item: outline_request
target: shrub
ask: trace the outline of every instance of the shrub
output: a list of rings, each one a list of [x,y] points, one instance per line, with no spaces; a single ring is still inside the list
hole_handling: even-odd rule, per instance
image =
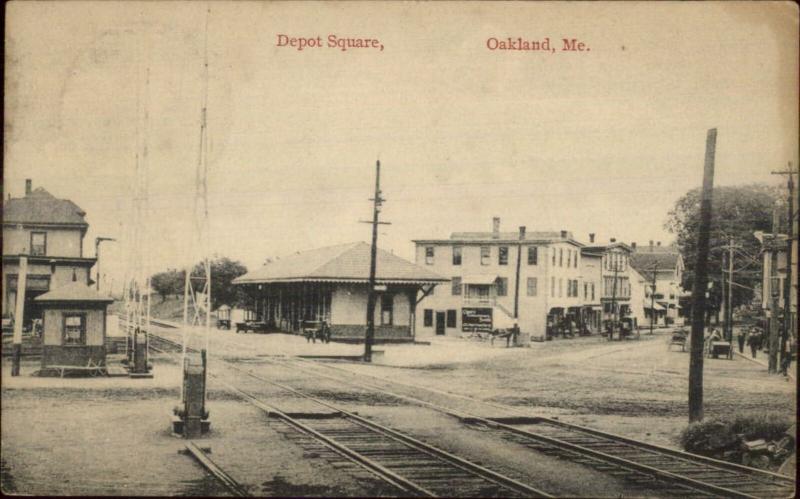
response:
[[[776,441],[780,439],[792,423],[785,415],[777,413],[770,413],[756,414],[750,413],[748,414],[735,414],[730,417],[715,418],[700,422],[689,424],[681,433],[679,438],[681,446],[687,451],[709,456],[719,455],[724,451],[736,447],[739,440],[739,435],[743,435],[744,440],[750,440],[763,439],[767,441]]]

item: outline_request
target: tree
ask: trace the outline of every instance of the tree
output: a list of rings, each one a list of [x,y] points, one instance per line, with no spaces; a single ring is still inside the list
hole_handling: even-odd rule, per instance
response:
[[[710,236],[709,275],[713,283],[708,303],[714,312],[718,315],[722,297],[721,279],[722,258],[731,237],[740,248],[734,254],[734,282],[753,289],[761,280],[762,261],[760,256],[761,246],[752,233],[756,231],[772,232],[772,214],[776,201],[780,201],[780,194],[776,188],[762,184],[747,185],[715,187],[713,197],[713,216]],[[694,265],[699,224],[700,188],[688,192],[676,202],[675,206],[669,213],[664,228],[676,235],[676,243],[684,259],[685,267],[683,288],[692,289],[694,277]],[[734,285],[732,296],[732,307],[752,302],[753,290]]]
[[[184,271],[178,271],[174,269],[168,269],[167,271],[161,272],[153,275],[150,280],[151,288],[159,294],[163,303],[166,300],[167,296],[173,294],[178,295],[182,293],[185,273]]]
[[[210,261],[211,273],[211,287],[212,309],[215,309],[224,304],[231,306],[245,303],[246,296],[240,287],[232,284],[232,280],[248,272],[247,268],[240,262],[232,260],[226,257],[220,257],[216,256]],[[192,273],[192,277],[200,277],[204,275],[203,267],[203,263],[199,263],[194,266]]]

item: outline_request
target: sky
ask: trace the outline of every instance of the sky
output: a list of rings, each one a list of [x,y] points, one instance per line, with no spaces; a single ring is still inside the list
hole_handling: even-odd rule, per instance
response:
[[[6,25],[4,188],[7,196],[22,196],[25,179],[83,207],[90,227],[85,244],[90,257],[96,235],[118,239],[103,246],[104,281],[118,286],[132,267],[151,272],[185,266],[208,252],[240,260],[253,270],[266,259],[323,246],[370,239],[371,199],[377,158],[380,162],[384,205],[378,246],[413,260],[413,239],[449,237],[453,231],[490,230],[492,216],[501,217],[502,230],[569,230],[582,242],[595,232],[599,241],[673,241],[663,224],[678,197],[701,184],[707,129],[718,128],[715,185],[782,182],[769,172],[798,164],[798,11],[795,3],[745,2],[434,3],[152,2],[45,2],[8,3]],[[205,80],[207,85],[208,250],[197,240],[193,212]],[[346,37],[378,39],[384,50],[277,47],[279,34],[295,37]],[[488,38],[549,39],[556,52],[489,50]],[[146,199],[138,225],[132,207],[138,181],[146,179]],[[561,51],[562,38],[581,40],[589,51]],[[208,55],[208,78],[203,77],[204,46]],[[130,256],[139,247],[139,262]]]

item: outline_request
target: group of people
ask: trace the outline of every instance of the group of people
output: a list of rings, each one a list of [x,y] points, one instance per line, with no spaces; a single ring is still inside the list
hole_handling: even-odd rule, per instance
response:
[[[745,343],[750,349],[752,358],[756,358],[758,351],[764,349],[769,350],[769,337],[759,326],[754,326],[746,330],[741,328],[737,335],[737,339],[740,353],[744,353],[744,349]],[[781,372],[786,375],[796,348],[793,338],[788,338],[786,345],[779,346],[778,352],[787,352],[781,355]],[[783,330],[778,331],[778,338],[783,338]]]

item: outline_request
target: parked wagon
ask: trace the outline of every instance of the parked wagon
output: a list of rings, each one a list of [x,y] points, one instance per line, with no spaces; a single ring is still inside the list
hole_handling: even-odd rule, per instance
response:
[[[672,345],[678,345],[681,347],[681,351],[685,353],[688,337],[688,333],[684,330],[681,329],[673,333],[669,344],[668,349],[671,349]]]
[[[226,305],[221,305],[217,310],[217,322],[216,327],[219,329],[223,329],[230,330],[231,326],[231,308]]]

